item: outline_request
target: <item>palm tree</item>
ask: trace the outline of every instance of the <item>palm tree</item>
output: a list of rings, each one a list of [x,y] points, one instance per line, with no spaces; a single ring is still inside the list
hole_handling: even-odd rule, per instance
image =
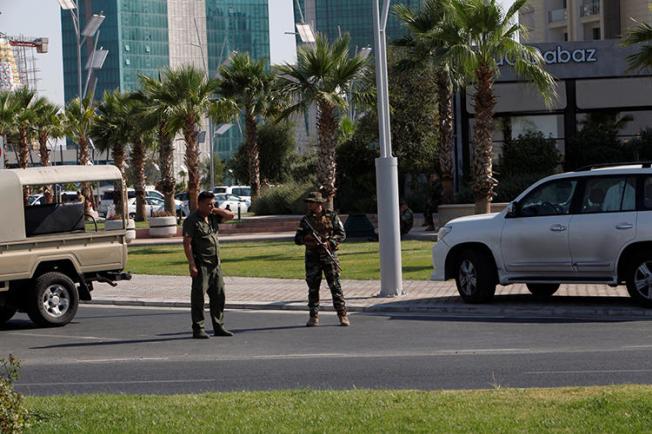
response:
[[[272,88],[274,78],[273,74],[266,70],[263,60],[253,61],[248,53],[238,53],[233,58],[231,64],[220,67],[219,72],[222,78],[220,82],[220,94],[228,98],[232,98],[244,112],[245,122],[246,147],[249,163],[249,182],[252,189],[252,198],[258,197],[260,186],[260,174],[259,145],[257,140],[256,121],[257,117],[265,117],[272,113],[275,106]]]
[[[317,106],[318,149],[317,179],[328,200],[327,207],[332,208],[335,193],[336,167],[336,150],[340,112],[349,106],[345,95],[350,94],[355,98],[359,96],[358,89],[352,88],[355,81],[364,81],[368,79],[369,63],[362,55],[349,56],[349,35],[345,34],[330,44],[324,35],[318,35],[314,46],[303,45],[298,51],[298,57],[296,65],[285,64],[279,68],[279,81],[282,92],[294,101],[280,116],[285,117],[297,111],[307,111],[313,103]]]
[[[64,135],[61,123],[61,119],[59,115],[60,107],[51,103],[46,98],[42,97],[36,101],[34,106],[36,113],[34,124],[39,144],[40,161],[42,166],[49,166],[49,156],[50,152],[47,147],[48,139],[52,138],[57,139]]]
[[[77,97],[69,101],[64,112],[62,121],[65,133],[78,143],[79,147],[79,165],[88,165],[90,161],[89,158],[89,142],[91,131],[96,121],[96,114],[95,107],[91,94],[82,99]],[[89,183],[83,183],[82,189],[82,193],[84,197],[85,210],[87,214],[93,206],[93,194]]]
[[[169,213],[174,213],[176,209],[174,196],[176,183],[174,173],[174,156],[173,139],[176,132],[171,131],[169,126],[172,113],[171,109],[174,103],[176,103],[175,98],[170,96],[167,92],[168,88],[164,82],[159,79],[154,79],[141,74],[140,79],[142,90],[140,94],[145,104],[146,116],[150,117],[158,125],[157,129],[159,157],[159,163],[161,175],[160,187],[165,197],[165,211]]]
[[[35,108],[35,103],[37,99],[35,92],[26,87],[21,87],[11,94],[12,104],[15,110],[15,114],[13,120],[13,132],[18,135],[19,141],[19,155],[18,162],[20,168],[26,168],[29,162],[30,150],[31,142],[34,137],[34,126],[37,116],[37,111]]]
[[[13,119],[15,115],[15,110],[13,106],[12,107],[13,100],[11,97],[12,93],[7,90],[0,90],[0,135],[3,140],[3,146],[6,146],[7,142],[7,136],[11,131],[13,124]],[[6,158],[6,153],[3,152],[3,158],[7,159]]]
[[[426,0],[418,12],[405,5],[399,4],[394,7],[394,12],[408,29],[409,35],[405,38],[395,41],[395,45],[409,48],[410,59],[409,63],[431,62],[434,66],[436,74],[433,78],[437,85],[438,113],[438,122],[437,126],[439,134],[438,153],[438,158],[442,187],[442,199],[444,203],[451,203],[453,199],[453,103],[454,89],[460,80],[456,75],[454,65],[451,64],[451,58],[446,55],[448,47],[445,41],[437,36],[446,26],[452,25],[446,18],[449,0]]]
[[[111,151],[114,164],[120,171],[122,175],[122,179],[126,180],[125,171],[125,147],[129,140],[128,133],[130,126],[128,122],[127,103],[128,95],[120,92],[119,90],[114,90],[113,92],[105,91],[101,102],[97,108],[97,118],[95,123],[92,128],[91,133],[94,143],[100,152],[104,152]],[[117,194],[114,195],[114,204],[116,210],[122,210],[122,185],[117,185],[116,190]]]
[[[640,22],[636,21],[637,25],[628,31],[625,36],[622,43],[625,47],[641,44],[639,51],[626,57],[630,67],[630,69],[644,69],[652,67],[652,47],[649,43],[652,39],[652,26],[644,22]]]
[[[219,83],[215,80],[207,78],[203,72],[192,66],[185,66],[177,69],[164,71],[162,80],[166,89],[167,101],[169,105],[170,115],[167,127],[168,132],[174,134],[181,130],[186,145],[185,162],[188,173],[188,193],[190,210],[195,211],[197,204],[197,199],[200,180],[200,165],[197,138],[200,131],[202,121],[207,116],[216,122],[221,122],[233,116],[237,111],[237,107],[233,101],[215,96]]]
[[[536,49],[522,44],[515,38],[526,34],[526,28],[515,21],[516,15],[528,0],[516,0],[505,13],[496,0],[452,0],[447,8],[451,25],[445,26],[437,36],[445,41],[448,46],[447,54],[450,58],[453,65],[457,65],[471,83],[475,85],[474,107],[476,112],[473,139],[475,149],[472,167],[476,214],[490,212],[490,205],[497,182],[494,178],[492,164],[493,155],[492,134],[494,126],[494,109],[496,102],[493,85],[498,73],[497,59],[507,58],[511,60],[518,75],[532,82],[548,103],[555,97],[555,85],[553,77],[544,70],[542,57]]]
[[[136,221],[144,221],[146,216],[145,189],[146,184],[145,171],[145,156],[147,148],[153,146],[153,131],[156,124],[152,118],[148,115],[145,103],[141,97],[135,93],[127,94],[126,107],[127,139],[131,145],[130,159],[135,178],[134,187],[136,194]]]

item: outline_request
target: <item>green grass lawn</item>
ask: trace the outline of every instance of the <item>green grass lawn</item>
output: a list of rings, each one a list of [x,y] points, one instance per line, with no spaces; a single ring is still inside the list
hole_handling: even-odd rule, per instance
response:
[[[224,271],[227,276],[236,276],[304,279],[305,275],[303,258],[304,246],[296,246],[292,241],[262,241],[260,242],[247,242],[227,243],[221,244],[221,255]],[[187,275],[188,269],[182,245],[167,246],[129,247],[129,259],[127,269],[134,274]],[[341,278],[362,280],[369,279],[379,279],[379,244],[375,242],[344,242],[338,252],[343,270]],[[402,241],[403,278],[407,280],[429,280],[432,271],[431,258],[431,250],[433,243],[428,241]]]
[[[363,390],[341,391],[313,391],[307,390],[260,392],[243,392],[164,396],[90,395],[50,397],[29,397],[26,402],[32,414],[31,427],[27,432],[38,433],[163,433],[218,432],[294,433],[301,432],[393,433],[397,432],[450,433],[627,433],[650,432],[652,428],[652,386],[612,386],[606,387],[550,389],[497,389],[481,391],[377,391]]]

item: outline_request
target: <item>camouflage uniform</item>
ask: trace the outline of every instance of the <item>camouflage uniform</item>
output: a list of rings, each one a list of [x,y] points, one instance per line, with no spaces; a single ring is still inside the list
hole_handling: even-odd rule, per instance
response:
[[[225,297],[223,274],[220,266],[218,232],[218,224],[222,222],[221,217],[211,214],[207,216],[206,220],[195,211],[183,223],[183,235],[191,238],[193,257],[199,273],[196,277],[192,278],[191,297],[191,314],[193,331],[204,330],[204,296],[207,292],[209,297],[211,318],[214,330],[223,330]]]
[[[346,238],[343,225],[335,212],[324,210],[320,215],[310,212],[304,216],[295,234],[295,245],[306,245],[305,258],[306,280],[309,290],[308,298],[311,317],[316,317],[319,311],[319,292],[323,272],[331,292],[335,310],[341,315],[346,315],[346,306],[339,278],[339,273],[335,264],[321,246],[312,244],[306,244],[305,237],[312,234],[306,222],[314,228],[321,240],[327,243],[334,258],[338,261],[335,251],[336,247]]]

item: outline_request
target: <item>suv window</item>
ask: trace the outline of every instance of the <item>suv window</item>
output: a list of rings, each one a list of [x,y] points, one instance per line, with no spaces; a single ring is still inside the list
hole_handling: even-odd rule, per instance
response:
[[[232,191],[233,194],[239,196],[251,196],[251,189],[249,188],[233,188]]]
[[[644,182],[643,195],[643,203],[644,209],[648,210],[652,210],[652,177],[646,177]]]
[[[617,177],[598,177],[587,179],[581,204],[580,213],[595,213],[625,211],[633,211],[636,207],[636,197],[635,178]]]
[[[577,180],[561,179],[549,182],[538,187],[519,202],[519,206],[520,210],[519,215],[524,217],[560,215],[569,213],[573,196],[577,186]]]

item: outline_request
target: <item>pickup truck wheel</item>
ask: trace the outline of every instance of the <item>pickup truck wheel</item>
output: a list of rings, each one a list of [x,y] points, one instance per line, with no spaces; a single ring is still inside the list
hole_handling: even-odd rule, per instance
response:
[[[6,306],[1,308],[0,309],[0,326],[4,324],[10,320],[15,314],[17,310],[17,309],[13,307]]]
[[[35,281],[35,285],[27,312],[31,320],[38,325],[47,327],[58,326],[62,326],[70,322],[74,317],[77,311],[79,303],[79,295],[76,287],[73,281],[67,275],[57,272],[49,272],[38,277]]]
[[[625,273],[626,287],[631,297],[639,304],[646,307],[652,307],[652,256],[648,254],[638,256],[633,259],[630,266]]]
[[[456,275],[456,285],[459,293],[465,303],[482,303],[490,301],[495,294],[496,284],[495,274],[496,272],[494,264],[488,256],[481,252],[471,250],[467,250],[461,254],[457,264]]]
[[[545,298],[552,296],[559,288],[561,284],[528,284],[526,285],[531,294],[536,297]]]

